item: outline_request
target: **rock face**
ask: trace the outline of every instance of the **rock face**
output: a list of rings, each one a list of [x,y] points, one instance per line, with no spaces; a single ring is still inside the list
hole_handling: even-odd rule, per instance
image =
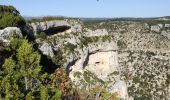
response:
[[[24,29],[27,33],[32,35],[33,36],[37,36],[37,34],[40,34],[42,32],[48,33],[52,34],[50,33],[55,33],[55,34],[59,32],[67,32],[65,31],[72,32],[81,32],[82,28],[81,23],[78,22],[80,21],[76,21],[60,20],[52,20],[52,21],[36,22],[31,23],[26,25]]]
[[[160,31],[162,27],[162,25],[153,25],[155,26],[151,26],[151,31],[160,32]]]
[[[166,29],[167,28],[170,28],[170,24],[165,24]]]
[[[0,31],[0,40],[4,42],[9,42],[9,40],[11,36],[11,35],[15,34],[21,36],[22,36],[21,30],[19,28],[15,27],[6,27],[5,29],[1,30]]]
[[[71,77],[73,81],[74,79],[75,78],[71,76],[74,74],[71,74],[73,72],[79,71],[88,70],[93,73],[95,73],[98,77],[102,79],[106,79],[108,74],[109,74],[114,71],[115,71],[119,70],[117,69],[118,65],[117,52],[117,47],[115,43],[113,42],[111,43],[100,43],[95,46],[96,45],[91,45],[84,50],[80,53],[81,55],[80,59],[76,61],[74,65],[72,66],[70,66],[72,70],[72,72],[70,74],[70,78]]]
[[[51,58],[55,58],[62,52],[63,56],[62,61],[62,66],[67,70],[72,81],[76,87],[94,88],[96,84],[100,86],[103,85],[111,93],[117,92],[122,100],[134,100],[132,99],[151,100],[168,98],[169,92],[170,91],[169,87],[168,78],[170,66],[169,52],[170,48],[170,31],[169,24],[161,23],[156,24],[152,25],[148,23],[128,21],[119,21],[103,22],[96,25],[96,23],[92,29],[82,27],[80,23],[73,22],[67,21],[71,28],[69,32],[60,33],[54,36],[50,36],[45,40],[38,42],[40,51],[41,51],[46,55],[51,56]],[[41,30],[47,30],[42,28]],[[55,53],[59,51],[59,53]]]
[[[39,49],[40,49],[40,52],[41,50],[44,55],[49,55],[47,56],[53,57],[54,55],[52,48],[48,43],[43,43]]]
[[[124,100],[128,100],[126,99],[130,100],[128,98],[127,86],[125,82],[123,81],[117,81],[110,90],[112,90],[110,91],[114,93],[115,92],[119,94],[120,95],[120,99]]]
[[[55,28],[63,26],[68,26],[69,27],[70,26],[68,22],[66,21],[60,20],[62,21],[58,20],[54,20],[56,21],[51,21],[41,22],[37,22],[29,24],[29,26],[34,30],[32,30],[35,37],[37,34],[38,33],[43,32],[51,28],[53,28],[57,27]]]

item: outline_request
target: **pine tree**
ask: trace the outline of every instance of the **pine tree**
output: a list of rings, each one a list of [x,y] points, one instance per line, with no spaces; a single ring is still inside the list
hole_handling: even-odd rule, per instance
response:
[[[11,52],[11,56],[9,58],[5,59],[5,61],[1,69],[2,69],[0,72],[0,97],[2,98],[11,99],[9,98],[18,99],[23,99],[27,94],[27,97],[32,98],[34,97],[30,97],[33,92],[38,91],[36,90],[40,85],[41,87],[41,80],[43,75],[40,73],[41,69],[41,66],[39,65],[40,59],[40,55],[36,52],[33,50],[33,46],[25,39],[15,38],[11,40],[11,43],[8,49],[9,52]]]

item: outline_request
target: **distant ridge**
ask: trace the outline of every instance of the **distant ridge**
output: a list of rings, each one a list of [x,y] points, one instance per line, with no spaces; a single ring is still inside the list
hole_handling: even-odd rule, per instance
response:
[[[120,21],[118,20],[123,21],[132,21],[133,19],[133,21],[148,20],[170,20],[170,16],[164,16],[162,17],[147,17],[149,18],[137,17],[138,18],[134,17],[121,17],[107,18],[87,18],[83,17],[85,18],[81,17],[74,17],[76,18],[78,18],[82,20],[83,21],[101,21],[112,20],[116,20]],[[34,17],[28,16],[24,16],[24,19],[27,20],[36,19],[40,19],[44,17],[56,17],[71,18],[75,18],[73,17],[61,16],[40,16]]]

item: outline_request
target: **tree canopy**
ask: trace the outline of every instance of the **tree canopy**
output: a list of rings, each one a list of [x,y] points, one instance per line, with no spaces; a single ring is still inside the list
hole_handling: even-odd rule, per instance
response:
[[[0,29],[2,29],[6,27],[21,27],[25,25],[26,23],[24,19],[20,14],[18,10],[16,10],[16,8],[12,6],[10,6],[0,5]]]

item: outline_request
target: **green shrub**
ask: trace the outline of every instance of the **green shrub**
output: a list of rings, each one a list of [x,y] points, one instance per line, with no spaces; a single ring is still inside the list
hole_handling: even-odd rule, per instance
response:
[[[76,45],[69,43],[68,43],[64,45],[64,50],[68,50],[70,53],[74,53],[74,50],[78,47]]]
[[[117,44],[120,49],[124,49],[128,47],[127,46],[125,42],[120,40],[119,41],[118,39]]]
[[[0,29],[2,29],[6,27],[21,27],[25,25],[26,23],[23,17],[19,15],[19,12],[12,6],[4,6],[0,5],[0,13],[1,11],[0,16]]]
[[[39,38],[44,40],[47,39],[47,36],[45,32],[40,32],[42,33],[37,34],[36,38]]]

